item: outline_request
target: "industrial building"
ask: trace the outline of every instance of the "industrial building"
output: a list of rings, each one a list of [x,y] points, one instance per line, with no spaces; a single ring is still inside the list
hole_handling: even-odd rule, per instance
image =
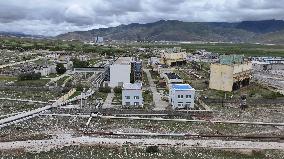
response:
[[[179,109],[190,108],[194,108],[194,107],[195,89],[193,88],[188,84],[172,84],[169,91],[169,100],[171,105],[173,109]]]
[[[109,74],[109,80],[110,78],[109,86],[112,87],[121,86],[125,83],[133,83],[139,81],[139,82],[142,81],[143,74],[142,67],[142,61],[139,61],[139,60],[132,57],[119,57],[119,58],[115,60],[113,64],[110,65]]]
[[[110,87],[123,86],[123,83],[130,83],[131,64],[132,58],[130,57],[120,57],[111,65],[110,66],[110,81],[109,85]]]
[[[129,83],[125,83],[123,84],[122,93],[122,105],[125,106],[143,106],[143,102],[142,89],[142,83],[133,83],[135,84]]]
[[[171,72],[166,72],[168,73],[163,73],[162,76],[165,80],[167,84],[167,86],[170,86],[172,84],[179,84],[183,83],[183,79],[180,77],[175,73]]]
[[[224,91],[228,91],[230,92],[238,89],[244,86],[245,86],[249,85],[251,77],[252,77],[252,63],[248,61],[244,61],[243,56],[237,55],[224,55],[220,56],[220,63],[211,64],[210,69],[211,73],[210,74],[210,79],[209,88],[212,89]]]
[[[160,55],[161,55],[161,64],[165,64],[169,66],[179,66],[185,64],[187,60],[187,55],[185,51],[180,48],[175,48],[171,49],[163,50]]]
[[[131,83],[137,82],[141,82],[143,78],[143,71],[142,66],[143,68],[142,62],[143,64],[142,60],[140,60],[136,58],[134,58],[131,62]]]
[[[252,57],[251,59],[252,61],[256,61],[263,62],[271,64],[284,64],[284,58],[282,57]]]

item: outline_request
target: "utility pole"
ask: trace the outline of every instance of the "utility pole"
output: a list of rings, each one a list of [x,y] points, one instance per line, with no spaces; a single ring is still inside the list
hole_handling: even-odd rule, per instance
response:
[[[82,102],[83,98],[82,100],[83,96],[83,92],[81,92],[80,107],[82,110],[83,100]]]

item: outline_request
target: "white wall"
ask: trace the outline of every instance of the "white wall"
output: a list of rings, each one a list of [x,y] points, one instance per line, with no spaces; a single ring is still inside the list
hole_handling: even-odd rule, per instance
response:
[[[143,106],[143,101],[142,90],[122,90],[122,105],[125,106],[126,104],[126,102],[130,102],[130,105],[133,106],[134,104],[134,102],[139,102],[140,107],[142,104]],[[134,96],[139,96],[139,99],[134,99]],[[129,96],[130,98],[131,99],[126,99],[126,96]]]
[[[114,87],[118,86],[119,83],[130,83],[130,78],[131,68],[130,64],[114,64],[110,66],[110,87]]]
[[[175,90],[171,89],[170,92],[169,97],[170,95],[170,99],[169,99],[171,104],[173,108],[185,108],[185,104],[187,104],[187,102],[190,102],[189,108],[194,108],[194,104],[195,90]],[[178,106],[179,102],[182,102],[183,105],[182,106]],[[178,98],[178,95],[183,95],[183,98]],[[186,95],[191,95],[191,98],[186,98]]]

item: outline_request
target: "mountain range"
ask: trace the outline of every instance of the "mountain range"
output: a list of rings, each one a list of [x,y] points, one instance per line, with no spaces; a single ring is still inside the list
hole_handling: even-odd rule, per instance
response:
[[[47,37],[40,35],[35,35],[27,34],[20,32],[10,32],[0,31],[0,38],[1,36],[4,37],[11,37],[26,38],[33,38],[40,39],[47,38]]]
[[[103,28],[86,31],[79,31],[71,32],[59,35],[55,38],[67,40],[85,40],[92,41],[96,36],[102,37],[106,40],[123,40],[146,41],[203,41],[226,42],[252,42],[267,43],[284,44],[284,20],[273,20],[253,21],[233,22],[235,23],[223,22],[185,22],[174,20],[162,20],[156,22],[144,24],[133,23],[128,25],[122,25],[115,27]]]

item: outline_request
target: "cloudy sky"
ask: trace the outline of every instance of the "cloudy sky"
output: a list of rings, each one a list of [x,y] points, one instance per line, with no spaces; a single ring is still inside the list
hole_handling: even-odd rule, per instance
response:
[[[169,20],[178,20],[195,22],[212,21],[232,22],[246,20],[284,19],[284,0],[0,0],[0,31],[4,31],[21,32],[29,34],[51,35],[51,36],[76,30],[87,30],[95,28],[115,26],[122,24],[137,23],[144,23],[157,21],[162,19]]]

